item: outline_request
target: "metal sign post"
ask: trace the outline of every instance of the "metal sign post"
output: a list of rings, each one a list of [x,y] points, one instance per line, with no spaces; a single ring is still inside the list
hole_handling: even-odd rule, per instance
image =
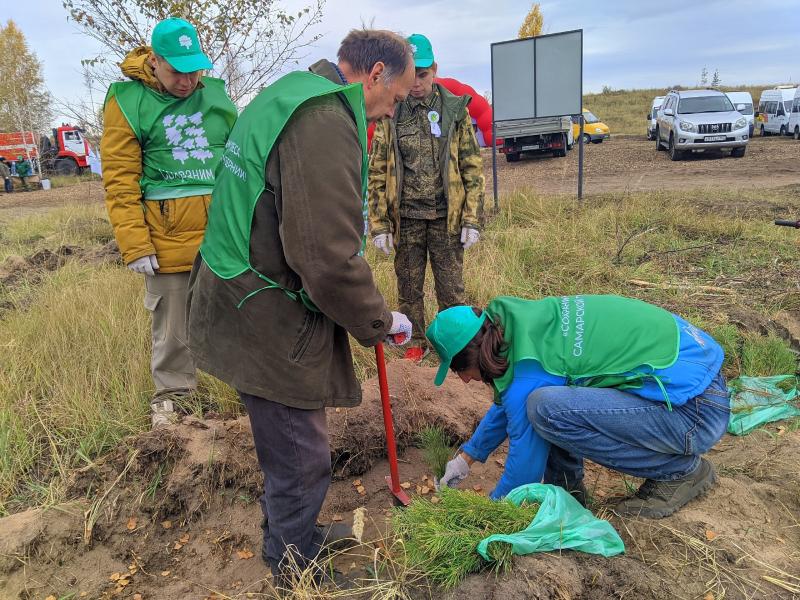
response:
[[[584,151],[584,123],[585,123],[582,111],[579,117],[579,145],[578,168],[578,184],[577,197],[580,202],[583,197],[583,173]]]

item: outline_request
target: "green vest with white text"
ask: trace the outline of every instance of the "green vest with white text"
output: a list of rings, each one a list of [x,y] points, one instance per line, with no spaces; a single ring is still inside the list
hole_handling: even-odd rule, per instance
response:
[[[225,92],[223,80],[203,76],[203,86],[197,88],[188,98],[179,98],[153,89],[138,81],[117,82],[110,86],[106,99],[115,97],[123,115],[139,141],[142,151],[142,173],[140,184],[144,200],[161,200],[211,194],[215,182],[214,174],[229,134],[237,117],[236,108]]]
[[[260,273],[250,265],[250,237],[255,206],[267,186],[265,171],[270,152],[295,111],[308,100],[331,94],[341,94],[354,114],[362,152],[352,159],[361,160],[362,198],[352,198],[366,211],[366,193],[368,166],[366,151],[366,116],[362,84],[338,85],[323,77],[306,71],[298,71],[287,74],[260,92],[242,113],[232,130],[222,158],[209,212],[208,224],[200,252],[205,263],[221,279],[231,279],[248,271],[255,273],[266,285],[250,291],[240,300],[239,307],[252,295],[268,289],[281,289],[290,299],[302,301],[310,310],[316,310],[304,290],[289,290],[277,283],[266,274]]]
[[[539,362],[544,370],[554,375],[566,377],[568,383],[589,387],[613,387],[621,389],[640,387],[646,378],[652,378],[662,384],[653,371],[670,367],[678,359],[680,331],[673,315],[663,308],[635,299],[609,295],[579,295],[527,300],[511,297],[497,297],[485,309],[493,322],[502,326],[507,347],[508,371],[494,382],[497,395],[502,394],[514,378],[514,365],[522,360],[533,359]]]

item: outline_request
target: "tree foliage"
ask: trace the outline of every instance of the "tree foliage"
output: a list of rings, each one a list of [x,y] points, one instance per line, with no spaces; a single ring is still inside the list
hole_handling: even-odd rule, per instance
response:
[[[184,18],[196,26],[202,47],[214,64],[214,75],[223,79],[234,102],[244,104],[289,63],[297,63],[303,56],[303,50],[318,39],[319,35],[309,35],[310,28],[320,22],[325,0],[309,0],[309,5],[291,14],[275,0],[63,0],[63,5],[72,20],[88,35],[98,41],[108,52],[112,62],[119,62],[132,49],[149,44],[152,29],[158,21],[171,16]],[[100,69],[99,79],[107,81],[120,78],[119,72],[101,67],[108,59],[104,56],[86,60],[86,64]]]
[[[538,2],[533,4],[530,10],[527,14],[518,32],[518,39],[537,36],[542,33],[543,25],[543,16],[541,12],[540,4]]]
[[[5,26],[0,26],[0,131],[11,131],[28,130],[38,132],[46,130],[50,123],[52,115],[50,110],[51,98],[45,87],[42,72],[42,64],[34,53],[30,50],[22,32],[13,21],[9,20]]]

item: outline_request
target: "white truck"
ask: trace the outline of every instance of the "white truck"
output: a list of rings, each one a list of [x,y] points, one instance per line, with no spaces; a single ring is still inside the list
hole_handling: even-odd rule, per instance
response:
[[[522,154],[531,153],[551,153],[555,157],[564,157],[574,144],[574,140],[572,132],[572,123],[570,116],[548,117],[533,119],[524,119],[496,122],[496,139],[502,139],[502,145],[498,150],[505,155],[508,162],[514,162],[519,161]]]

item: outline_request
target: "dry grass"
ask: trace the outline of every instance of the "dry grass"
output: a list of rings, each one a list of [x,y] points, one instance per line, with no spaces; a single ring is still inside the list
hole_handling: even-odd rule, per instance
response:
[[[800,251],[796,232],[770,225],[775,204],[797,212],[800,201],[779,190],[764,191],[743,206],[743,195],[719,192],[712,211],[705,193],[647,193],[590,197],[581,207],[573,199],[518,193],[503,198],[503,210],[484,232],[482,241],[465,255],[465,277],[468,302],[481,306],[497,295],[508,294],[528,297],[580,293],[614,293],[635,296],[677,311],[714,331],[727,324],[732,312],[745,310],[768,318],[781,309],[800,308]],[[43,274],[41,282],[23,289],[6,290],[6,298],[24,298],[24,303],[0,316],[0,462],[0,513],[63,500],[64,479],[69,471],[100,456],[125,436],[148,428],[148,399],[153,387],[149,373],[149,321],[142,304],[142,279],[118,267],[93,268],[72,262],[57,272]],[[67,207],[9,222],[0,241],[0,259],[9,254],[28,254],[39,248],[71,244],[87,246],[107,240],[111,233],[99,207]],[[392,307],[398,305],[393,261],[369,248],[368,255],[377,283]],[[238,402],[229,387],[205,377],[204,391],[214,409],[234,411]],[[361,379],[374,375],[374,351],[353,344],[355,366]],[[426,292],[427,319],[434,317],[436,305],[430,277]]]

